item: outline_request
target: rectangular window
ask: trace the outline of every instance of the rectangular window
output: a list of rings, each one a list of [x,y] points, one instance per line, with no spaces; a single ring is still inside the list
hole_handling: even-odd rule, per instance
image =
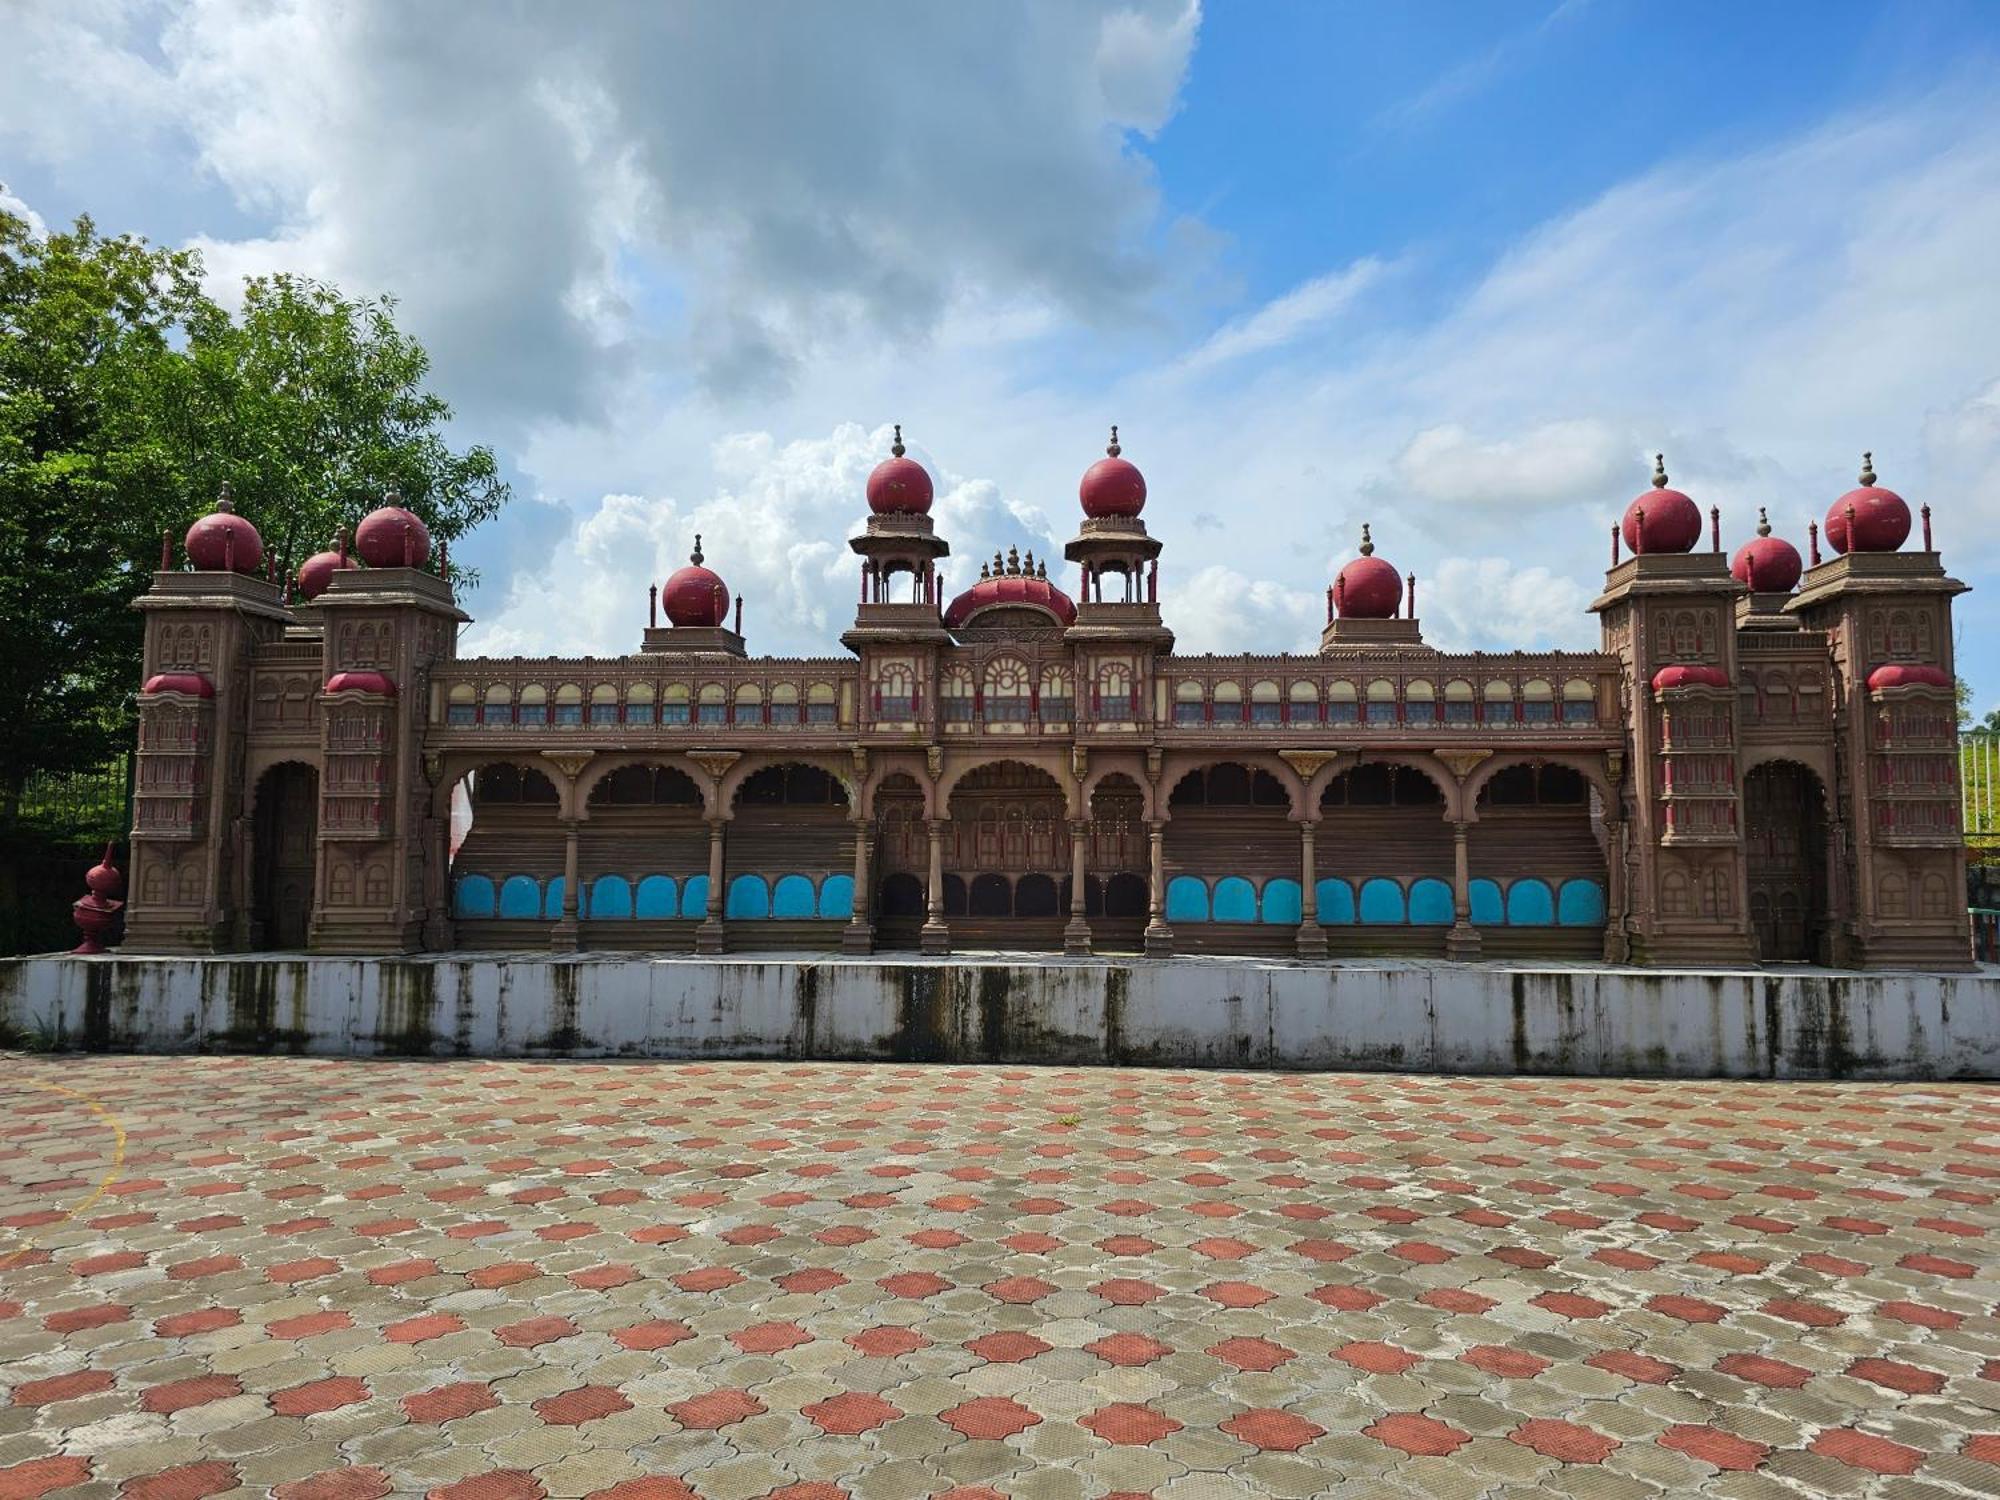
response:
[[[1029,718],[1029,700],[1024,697],[987,697],[984,703],[986,722],[1026,722]]]
[[[616,703],[593,703],[591,707],[590,720],[591,724],[614,724],[618,722],[618,709]]]
[[[1591,724],[1596,722],[1595,704],[1594,700],[1569,700],[1563,704],[1563,718],[1566,723]]]
[[[1460,701],[1446,700],[1445,705],[1445,715],[1444,722],[1449,725],[1469,725],[1475,722],[1475,704],[1471,701]]]
[[[448,706],[447,722],[452,725],[470,725],[477,722],[477,704],[457,703]]]
[[[683,701],[677,702],[663,702],[660,707],[660,723],[667,725],[686,725],[689,721],[689,705]]]
[[[1252,702],[1251,707],[1251,722],[1257,724],[1275,724],[1281,722],[1281,705],[1276,702]]]
[[[700,703],[698,707],[697,722],[701,724],[721,724],[726,722],[726,703]]]
[[[1040,702],[1040,712],[1042,721],[1046,723],[1062,723],[1072,721],[1074,713],[1074,701],[1068,697],[1043,696]]]
[[[829,724],[837,722],[837,704],[830,702],[814,702],[806,705],[806,715],[805,722],[816,724]]]
[[[553,722],[558,725],[578,725],[582,723],[583,706],[579,703],[558,703],[555,707],[555,716]]]
[[[896,695],[884,694],[880,697],[877,718],[882,721],[899,722],[911,721],[915,716],[913,707],[914,701],[912,695]]]
[[[1199,701],[1177,701],[1175,705],[1175,723],[1185,725],[1198,725],[1204,722],[1204,704]]]
[[[1548,723],[1555,721],[1555,706],[1553,700],[1524,700],[1522,706],[1525,723]]]
[[[1100,700],[1097,715],[1098,720],[1105,722],[1130,722],[1134,716],[1129,698],[1121,693],[1104,696]]]
[[[1329,701],[1326,705],[1326,721],[1330,723],[1349,724],[1360,722],[1358,703],[1351,701]]]
[[[943,718],[949,722],[970,722],[973,717],[973,699],[965,696],[948,696],[941,699]],[[884,699],[885,717],[889,700]]]

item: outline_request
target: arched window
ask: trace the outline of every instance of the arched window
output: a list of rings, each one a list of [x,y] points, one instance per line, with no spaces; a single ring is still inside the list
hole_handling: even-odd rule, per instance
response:
[[[1093,690],[1093,717],[1101,721],[1114,722],[1130,722],[1138,717],[1137,686],[1130,668],[1126,663],[1113,661],[1101,664]]]
[[[1444,723],[1454,726],[1471,726],[1475,720],[1475,707],[1472,685],[1463,679],[1454,679],[1446,683],[1444,695]]]
[[[583,695],[579,685],[570,683],[559,686],[555,698],[553,722],[558,725],[577,725],[583,722]]]
[[[1514,723],[1513,692],[1511,684],[1504,681],[1487,681],[1484,689],[1485,709],[1485,720],[1490,725],[1505,725]]]
[[[696,706],[696,722],[700,724],[723,724],[727,719],[727,704],[723,687],[719,684],[709,683],[700,688]]]
[[[1544,723],[1553,722],[1555,715],[1554,692],[1552,686],[1547,680],[1531,679],[1524,684],[1521,699],[1521,717],[1525,723]]]
[[[1044,669],[1040,687],[1039,714],[1043,724],[1068,724],[1074,720],[1074,689],[1071,674],[1067,668],[1052,664]]]
[[[627,687],[625,720],[629,723],[652,724],[655,719],[655,688],[649,683],[635,683]]]
[[[1562,720],[1568,723],[1590,724],[1596,721],[1596,692],[1593,683],[1583,679],[1571,679],[1564,682],[1562,700]]]
[[[1255,682],[1252,687],[1249,722],[1261,725],[1280,723],[1282,718],[1281,700],[1278,684],[1269,679]]]
[[[1358,694],[1354,683],[1346,681],[1337,681],[1330,684],[1327,691],[1326,720],[1330,723],[1352,724],[1359,720]]]
[[[531,684],[522,689],[517,707],[517,721],[523,724],[545,724],[552,722],[547,688],[540,684]]]
[[[457,684],[450,689],[447,706],[447,723],[453,725],[471,725],[478,721],[479,715],[474,688],[469,684]]]
[[[511,690],[507,684],[490,684],[485,693],[483,709],[483,722],[488,725],[512,725],[514,718]]]
[[[1406,684],[1404,691],[1406,722],[1427,724],[1436,722],[1436,696],[1433,684],[1428,679],[1415,679]]]
[[[619,708],[616,688],[612,684],[602,683],[592,687],[590,703],[590,723],[595,724],[616,724],[619,719]]]
[[[1683,610],[1676,613],[1672,618],[1669,631],[1669,646],[1673,655],[1684,660],[1695,659],[1702,651],[1700,624],[1698,617],[1693,611]]]
[[[792,725],[804,722],[799,706],[799,690],[796,684],[780,683],[771,688],[769,721],[774,724]]]
[[[912,674],[902,663],[891,663],[880,668],[874,690],[874,715],[878,721],[905,722],[913,720],[917,711]]]
[[[988,723],[1024,723],[1028,720],[1031,700],[1029,671],[1025,663],[1017,659],[1002,657],[990,662],[986,668],[983,692],[984,720]]]
[[[1366,689],[1366,722],[1380,724],[1391,724],[1396,722],[1396,685],[1385,679],[1376,679],[1369,682]]]
[[[1315,683],[1307,681],[1295,681],[1290,685],[1287,708],[1288,722],[1295,725],[1316,723],[1320,720],[1318,688]]]
[[[763,721],[763,697],[761,689],[756,683],[740,684],[735,692],[733,722],[740,724],[755,724]]]
[[[970,722],[974,717],[976,695],[971,670],[963,665],[955,665],[946,669],[940,687],[940,708],[944,720],[951,723]]]
[[[686,725],[690,720],[690,694],[687,684],[674,683],[666,685],[663,691],[660,704],[660,722],[664,725]]]
[[[1174,723],[1185,725],[1200,725],[1207,718],[1202,686],[1198,681],[1184,681],[1177,684],[1175,692]]]
[[[814,724],[838,722],[838,703],[836,689],[832,683],[816,682],[807,687],[806,722]]]
[[[1212,722],[1219,727],[1240,725],[1246,718],[1240,685],[1232,681],[1215,683],[1211,695],[1213,706]]]

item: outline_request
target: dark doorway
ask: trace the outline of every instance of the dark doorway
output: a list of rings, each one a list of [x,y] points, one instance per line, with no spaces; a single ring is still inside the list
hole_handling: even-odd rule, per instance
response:
[[[253,882],[254,946],[265,951],[305,949],[314,896],[318,791],[318,776],[314,767],[287,761],[269,769],[258,783],[253,818]]]
[[[1810,770],[1795,762],[1779,761],[1757,766],[1744,780],[1745,829],[1750,911],[1761,961],[1821,961],[1828,922],[1825,812],[1819,781]]]

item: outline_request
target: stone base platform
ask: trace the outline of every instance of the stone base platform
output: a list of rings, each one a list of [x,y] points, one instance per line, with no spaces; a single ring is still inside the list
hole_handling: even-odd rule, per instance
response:
[[[1225,958],[1130,960],[998,954],[949,957],[552,955],[545,952],[358,958],[298,955],[202,957],[50,956],[0,961],[0,1044],[130,1051],[237,1051],[321,1054],[613,1058],[791,1058],[1727,1077],[1930,1079],[2000,1077],[2000,967],[1972,974],[1854,973],[1806,969],[1698,972],[1580,965],[1370,961],[1325,964]]]

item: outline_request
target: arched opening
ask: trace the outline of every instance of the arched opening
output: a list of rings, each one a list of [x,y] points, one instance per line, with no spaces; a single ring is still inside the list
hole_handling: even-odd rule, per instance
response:
[[[707,898],[708,838],[701,790],[690,775],[678,766],[650,762],[619,766],[592,784],[587,800],[588,816],[578,827],[583,944],[591,948],[682,952],[692,945],[694,927],[705,914]]]
[[[1330,779],[1319,796],[1320,823],[1316,841],[1316,907],[1331,953],[1441,956],[1453,913],[1451,893],[1455,870],[1454,843],[1440,783],[1416,767],[1386,762],[1363,762]]]
[[[985,948],[1052,950],[1061,948],[1064,915],[1035,888],[1024,911],[1017,891],[1024,877],[1041,875],[1050,885],[1068,869],[1068,841],[1064,790],[1048,771],[1019,762],[1003,761],[978,767],[959,781],[950,795],[943,854],[948,898],[953,880],[964,882],[963,914],[946,903],[955,951]]]
[[[566,840],[558,817],[559,797],[553,781],[537,767],[495,761],[466,774],[454,788],[451,801],[452,847],[450,864],[453,914],[459,928],[460,947],[486,948],[545,944],[548,901],[560,915]]]
[[[732,898],[725,911],[730,950],[836,948],[840,930],[851,913],[854,830],[848,793],[842,781],[823,767],[805,762],[786,762],[762,767],[745,778],[736,788],[733,813],[725,832],[725,879]],[[740,691],[736,700],[740,715],[745,701]]]
[[[1288,788],[1273,771],[1240,762],[1225,761],[1185,773],[1171,788],[1162,851],[1166,914],[1178,949],[1193,952],[1290,954],[1296,941],[1297,914],[1288,922],[1263,920],[1267,895],[1276,914],[1295,909],[1301,868],[1301,842]]]
[[[1600,957],[1606,918],[1608,879],[1600,802],[1584,775],[1563,764],[1528,760],[1502,766],[1481,785],[1477,801],[1478,820],[1468,834],[1470,921],[1480,931],[1482,954],[1491,957]]]
[[[1144,796],[1137,782],[1122,772],[1104,776],[1091,791],[1085,860],[1086,876],[1086,918],[1091,924],[1093,950],[1100,953],[1141,951],[1147,911],[1148,832],[1144,823]],[[1063,883],[1064,915],[1068,912],[1069,893],[1066,879]],[[1135,883],[1138,897],[1131,897]]]
[[[1779,760],[1757,766],[1744,778],[1744,821],[1750,912],[1760,960],[1767,962],[1827,962],[1830,930],[1826,819],[1822,787],[1815,773],[1797,762]]]
[[[318,773],[311,765],[288,761],[269,768],[257,783],[253,814],[252,892],[253,914],[252,946],[262,951],[292,951],[306,949],[314,900],[317,849]]]
[[[876,949],[916,949],[926,912],[928,844],[922,790],[913,776],[898,771],[884,778],[874,793],[872,872],[878,896],[873,918]]]

